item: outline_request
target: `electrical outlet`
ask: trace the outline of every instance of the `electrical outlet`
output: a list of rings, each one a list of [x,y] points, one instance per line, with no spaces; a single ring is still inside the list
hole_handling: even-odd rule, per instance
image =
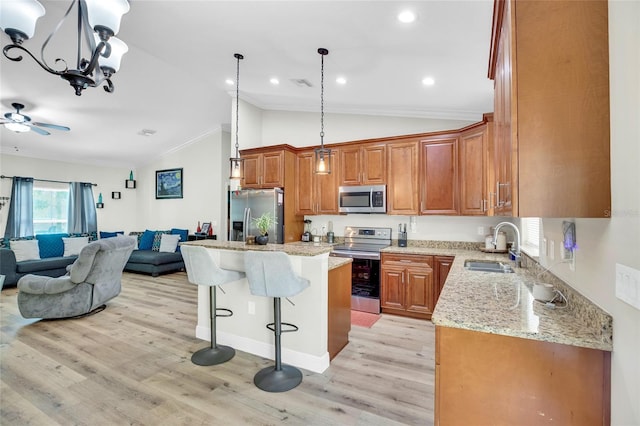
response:
[[[640,270],[635,269],[621,264],[616,263],[616,297],[640,310]]]
[[[416,219],[413,215],[411,218],[410,216],[410,230],[412,233],[416,233],[417,231],[417,226]]]
[[[543,237],[542,242],[542,250],[541,250],[545,257],[548,257],[548,248],[547,241],[546,237]]]
[[[485,228],[481,226],[480,226],[478,227],[477,228],[477,234],[483,236],[485,235]]]
[[[549,258],[550,260],[554,260],[555,258],[555,245],[554,240],[549,240]]]
[[[251,315],[255,315],[255,302],[251,301],[248,301],[248,314]]]

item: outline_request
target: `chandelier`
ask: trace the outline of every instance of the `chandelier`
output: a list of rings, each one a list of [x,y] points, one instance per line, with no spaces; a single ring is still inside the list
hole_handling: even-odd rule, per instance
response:
[[[119,70],[122,56],[128,51],[127,44],[115,37],[119,30],[122,15],[128,12],[130,7],[128,0],[73,0],[65,14],[41,47],[40,61],[22,43],[34,36],[37,19],[45,14],[45,8],[36,0],[2,0],[0,4],[0,27],[10,38],[12,42],[3,48],[3,55],[13,61],[21,61],[23,56],[12,56],[14,49],[25,52],[42,68],[49,73],[59,76],[70,83],[79,97],[86,87],[97,87],[104,83],[104,90],[110,93],[115,90],[111,80],[112,75]],[[63,22],[71,13],[75,5],[77,8],[77,54],[75,69],[70,69],[66,60],[59,58],[55,59],[55,64],[62,64],[65,69],[55,69],[46,62],[44,55],[47,45],[60,28]],[[88,51],[88,60],[83,55],[82,50]]]
[[[315,149],[315,163],[314,174],[331,174],[331,150],[327,148],[324,148],[324,74],[324,56],[329,53],[327,49],[319,47],[318,52],[321,56],[321,123],[320,140],[321,144],[320,148]]]
[[[239,152],[238,133],[239,129],[239,68],[240,61],[244,58],[242,54],[236,53],[235,52],[234,56],[237,60],[236,79],[236,104],[235,147],[235,157],[230,157],[230,179],[243,179],[243,162],[244,160],[240,157]]]

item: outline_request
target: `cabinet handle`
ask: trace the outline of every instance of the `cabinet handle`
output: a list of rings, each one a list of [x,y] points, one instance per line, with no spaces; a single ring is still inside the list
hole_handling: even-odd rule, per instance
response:
[[[487,210],[487,206],[488,200],[484,199],[482,200],[481,201],[481,208],[483,212],[486,212]]]

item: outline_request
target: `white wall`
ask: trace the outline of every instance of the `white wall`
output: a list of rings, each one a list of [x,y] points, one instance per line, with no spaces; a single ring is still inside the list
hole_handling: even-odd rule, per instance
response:
[[[611,219],[575,219],[577,244],[575,271],[571,271],[568,265],[562,264],[552,267],[553,272],[613,316],[612,391],[612,414],[611,423],[615,426],[640,425],[640,311],[615,297],[616,262],[640,270],[640,137],[640,2],[610,1],[609,6],[611,134],[611,164],[612,206]],[[546,265],[551,265],[559,260],[562,237],[562,219],[543,219],[542,224],[542,234],[549,240],[555,240],[555,260],[551,260],[541,253],[541,260]]]
[[[104,209],[97,209],[98,231],[131,231],[136,229],[136,215],[138,195],[137,189],[125,189],[125,180],[129,178],[129,169],[96,166],[45,160],[2,154],[0,158],[1,174],[7,176],[19,176],[50,180],[91,182],[97,184],[93,189],[96,203],[98,199],[98,194],[102,192]],[[1,179],[0,184],[0,196],[11,196],[12,179]],[[0,235],[4,236],[9,205],[8,204],[0,210]],[[121,200],[116,200],[111,199],[111,191],[121,191]]]

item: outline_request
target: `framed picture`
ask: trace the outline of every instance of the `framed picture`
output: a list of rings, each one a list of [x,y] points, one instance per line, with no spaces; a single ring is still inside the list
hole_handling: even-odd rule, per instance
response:
[[[183,198],[183,168],[175,168],[177,169],[156,170],[156,199],[166,199]]]
[[[203,222],[201,228],[201,234],[208,234],[211,227],[211,223],[207,222]]]

